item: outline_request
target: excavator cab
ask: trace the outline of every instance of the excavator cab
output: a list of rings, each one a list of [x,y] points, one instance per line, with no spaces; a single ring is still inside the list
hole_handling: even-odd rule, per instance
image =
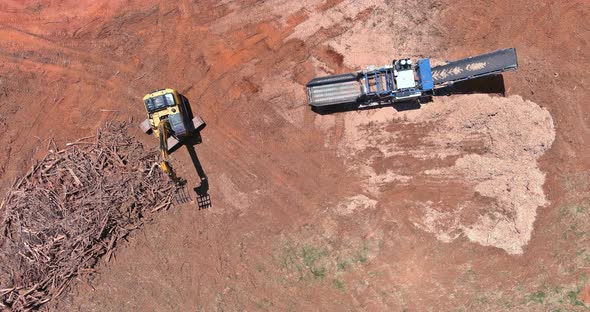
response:
[[[160,123],[165,122],[168,124],[170,133],[168,133],[179,141],[192,130],[195,130],[189,128],[189,120],[186,105],[182,98],[176,90],[172,89],[161,89],[146,95],[143,99],[148,115],[148,119],[150,127],[156,137],[159,137]]]

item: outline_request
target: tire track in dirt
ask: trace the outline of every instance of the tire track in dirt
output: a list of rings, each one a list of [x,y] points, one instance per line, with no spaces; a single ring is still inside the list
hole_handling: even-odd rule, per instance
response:
[[[43,54],[58,53],[63,53],[63,57],[70,59],[69,62],[82,63],[92,63],[92,65],[100,65],[118,69],[120,71],[127,73],[131,72],[132,68],[126,64],[117,61],[112,59],[108,59],[76,49],[70,48],[42,36],[8,26],[2,26],[0,29],[0,36],[4,36],[6,38],[10,38],[9,42],[13,44],[17,42],[19,46],[15,49],[10,45],[7,46],[7,41],[4,42],[4,47],[11,50],[13,49],[17,52],[22,51],[22,47],[33,48],[33,50],[42,50]]]

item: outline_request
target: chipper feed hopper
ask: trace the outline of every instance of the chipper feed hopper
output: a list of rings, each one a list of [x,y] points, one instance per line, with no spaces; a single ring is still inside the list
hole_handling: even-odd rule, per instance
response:
[[[358,72],[314,78],[307,85],[307,91],[310,105],[316,109],[323,109],[331,107],[346,105],[354,105],[359,108],[380,105],[388,103],[429,98],[433,95],[435,89],[447,86],[457,82],[500,73],[511,70],[516,70],[518,66],[515,48],[509,48],[452,62],[442,65],[432,67],[429,58],[413,61],[409,59],[394,60],[391,65],[387,65],[380,67],[370,66],[366,69]]]

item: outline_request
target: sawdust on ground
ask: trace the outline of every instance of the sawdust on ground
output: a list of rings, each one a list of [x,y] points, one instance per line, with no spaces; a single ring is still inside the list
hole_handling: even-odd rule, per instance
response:
[[[365,191],[378,197],[380,189],[410,184],[420,189],[421,184],[430,185],[438,183],[442,189],[447,181],[461,181],[467,185],[472,196],[460,198],[455,202],[425,198],[414,202],[415,215],[411,220],[416,227],[432,233],[441,241],[449,242],[463,235],[472,241],[487,246],[498,247],[511,254],[520,254],[531,237],[537,209],[548,204],[543,189],[545,174],[538,169],[537,161],[551,146],[555,137],[555,131],[552,118],[547,110],[530,101],[525,101],[520,96],[502,97],[493,97],[486,95],[463,95],[447,98],[439,98],[418,110],[397,112],[390,108],[346,114],[344,135],[339,146],[340,155],[346,158],[351,169],[365,178]],[[404,157],[412,157],[424,170],[409,174],[401,168],[390,168],[380,173],[375,167],[376,160],[383,158],[395,160]],[[413,130],[428,124],[428,130],[417,137]],[[448,166],[436,165],[446,161],[452,165]],[[473,200],[475,195],[487,200]],[[416,144],[403,144],[412,139]]]

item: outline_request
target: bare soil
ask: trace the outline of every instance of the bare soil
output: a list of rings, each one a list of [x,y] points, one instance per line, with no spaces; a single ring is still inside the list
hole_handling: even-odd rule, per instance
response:
[[[590,257],[588,219],[590,212],[590,110],[586,66],[589,62],[590,7],[586,1],[364,1],[276,1],[100,1],[25,1],[0,3],[0,140],[0,187],[3,191],[30,168],[31,160],[43,156],[50,137],[60,145],[91,134],[107,120],[144,119],[141,96],[154,89],[171,86],[184,94],[207,123],[197,153],[209,179],[212,208],[198,211],[195,204],[178,206],[157,216],[118,248],[110,262],[101,263],[93,280],[83,279],[48,307],[58,311],[217,310],[319,311],[326,310],[377,311],[470,310],[499,311],[583,310],[588,297]],[[507,47],[517,48],[520,70],[504,75],[505,94],[455,95],[437,98],[416,111],[390,107],[366,111],[318,115],[308,109],[304,84],[317,74],[348,72],[370,64],[385,64],[396,58],[429,56],[440,62]],[[176,169],[194,185],[199,181],[188,153],[182,149],[171,155]],[[135,130],[133,134],[147,146],[157,142]]]

